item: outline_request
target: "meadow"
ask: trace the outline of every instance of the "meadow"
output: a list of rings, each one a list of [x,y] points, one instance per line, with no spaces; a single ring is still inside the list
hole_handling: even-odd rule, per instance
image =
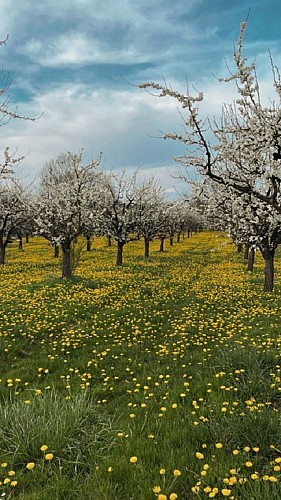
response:
[[[92,251],[83,253],[74,280],[60,280],[60,262],[53,257],[53,250],[44,239],[33,237],[20,252],[15,241],[8,249],[7,262],[0,270],[0,402],[0,496],[22,500],[78,499],[83,500],[183,500],[215,498],[276,500],[281,498],[281,361],[280,350],[281,260],[276,258],[276,283],[274,293],[263,295],[263,263],[258,254],[254,273],[247,272],[243,257],[223,234],[202,232],[165,248],[165,253],[159,252],[159,241],[152,242],[150,259],[143,259],[143,242],[134,242],[124,247],[124,267],[115,267],[116,246],[108,247],[104,238],[94,239]]]

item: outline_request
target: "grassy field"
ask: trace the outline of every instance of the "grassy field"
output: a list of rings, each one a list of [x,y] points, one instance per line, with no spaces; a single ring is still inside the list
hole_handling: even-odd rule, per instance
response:
[[[182,500],[215,498],[277,500],[281,498],[280,472],[281,468],[281,367],[280,344],[281,267],[278,257],[275,292],[262,296],[262,263],[259,257],[253,274],[247,273],[243,259],[224,236],[203,232],[166,248],[165,254],[158,252],[159,242],[152,243],[150,259],[143,259],[143,243],[136,242],[126,246],[124,251],[125,265],[121,268],[115,266],[116,247],[107,247],[105,239],[94,239],[92,252],[84,253],[73,282],[61,281],[59,262],[53,258],[53,250],[44,239],[34,238],[19,251],[13,242],[7,253],[7,264],[0,269],[0,367],[0,497],[33,500],[77,499],[84,500]]]

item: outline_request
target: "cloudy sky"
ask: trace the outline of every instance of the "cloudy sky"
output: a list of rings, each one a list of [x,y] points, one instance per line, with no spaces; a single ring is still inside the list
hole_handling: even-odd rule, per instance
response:
[[[32,116],[44,115],[35,122],[12,120],[1,128],[1,149],[8,145],[12,151],[27,155],[22,164],[22,175],[29,179],[33,178],[47,161],[61,152],[69,150],[76,152],[83,148],[86,162],[103,151],[103,168],[107,170],[134,169],[140,165],[144,174],[154,173],[170,194],[175,189],[183,193],[186,188],[179,181],[170,177],[169,172],[176,172],[173,156],[183,154],[181,145],[159,139],[161,132],[179,130],[180,120],[174,101],[153,98],[135,85],[147,81],[169,82],[175,89],[184,89],[187,82],[206,94],[205,111],[212,114],[216,113],[223,101],[230,102],[232,98],[231,91],[217,82],[214,76],[226,76],[225,59],[231,62],[234,41],[238,38],[240,24],[246,17],[251,6],[245,43],[245,52],[249,58],[256,58],[259,77],[267,91],[272,78],[268,55],[269,48],[276,64],[281,66],[281,2],[277,0],[256,0],[251,4],[246,0],[127,0],[20,0],[0,0],[1,40],[9,34],[8,43],[0,48],[1,62],[5,75],[8,71],[12,82],[9,89],[10,109]]]

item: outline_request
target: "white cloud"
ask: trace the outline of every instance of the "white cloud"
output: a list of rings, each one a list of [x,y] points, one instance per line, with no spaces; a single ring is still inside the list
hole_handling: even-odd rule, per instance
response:
[[[52,67],[65,65],[84,64],[131,64],[147,62],[150,57],[137,51],[133,44],[127,48],[121,49],[115,48],[98,39],[91,39],[82,34],[78,34],[74,32],[54,39],[51,43],[46,46],[40,41],[35,39],[30,40],[19,50],[24,54],[28,55],[32,61],[39,63],[41,66]]]
[[[139,165],[148,166],[159,166],[168,162],[172,163],[172,156],[179,150],[177,145],[151,137],[159,135],[159,128],[175,127],[178,120],[178,114],[169,100],[160,100],[150,96],[138,89],[122,91],[108,90],[97,91],[86,85],[62,85],[34,98],[32,102],[21,106],[21,112],[33,117],[43,111],[43,116],[35,122],[21,121],[10,121],[2,130],[2,144],[10,146],[11,150],[18,150],[19,154],[29,153],[22,163],[23,169],[23,174],[33,178],[37,174],[45,162],[66,150],[77,151],[83,146],[86,158],[96,157],[102,151],[104,155],[104,168],[135,168]],[[166,172],[164,178],[170,179],[165,183],[173,184]]]

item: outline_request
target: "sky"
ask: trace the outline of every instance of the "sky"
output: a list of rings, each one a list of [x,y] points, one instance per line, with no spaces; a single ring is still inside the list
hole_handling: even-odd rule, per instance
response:
[[[130,172],[140,166],[141,176],[155,175],[170,197],[188,192],[187,185],[177,178],[177,167],[173,158],[185,153],[180,143],[161,140],[161,132],[183,131],[176,103],[171,98],[159,99],[140,89],[137,85],[147,81],[168,82],[174,89],[184,91],[187,83],[204,93],[203,112],[212,116],[218,113],[223,102],[232,102],[233,96],[231,88],[216,79],[227,74],[225,61],[232,62],[233,46],[238,37],[240,25],[249,15],[244,47],[247,58],[256,60],[258,74],[264,92],[270,94],[272,78],[268,49],[270,49],[275,64],[281,66],[281,2],[277,0],[247,0],[96,0],[0,0],[0,40],[9,35],[8,43],[0,47],[3,85],[7,74],[11,82],[8,92],[10,103],[10,110],[32,117],[41,117],[34,121],[12,120],[0,127],[1,137],[0,148],[2,152],[7,146],[18,155],[26,155],[20,166],[20,175],[26,182],[36,177],[45,163],[66,151],[79,152],[83,147],[85,163],[103,153],[102,168],[107,171],[112,169],[116,172],[125,168]]]

